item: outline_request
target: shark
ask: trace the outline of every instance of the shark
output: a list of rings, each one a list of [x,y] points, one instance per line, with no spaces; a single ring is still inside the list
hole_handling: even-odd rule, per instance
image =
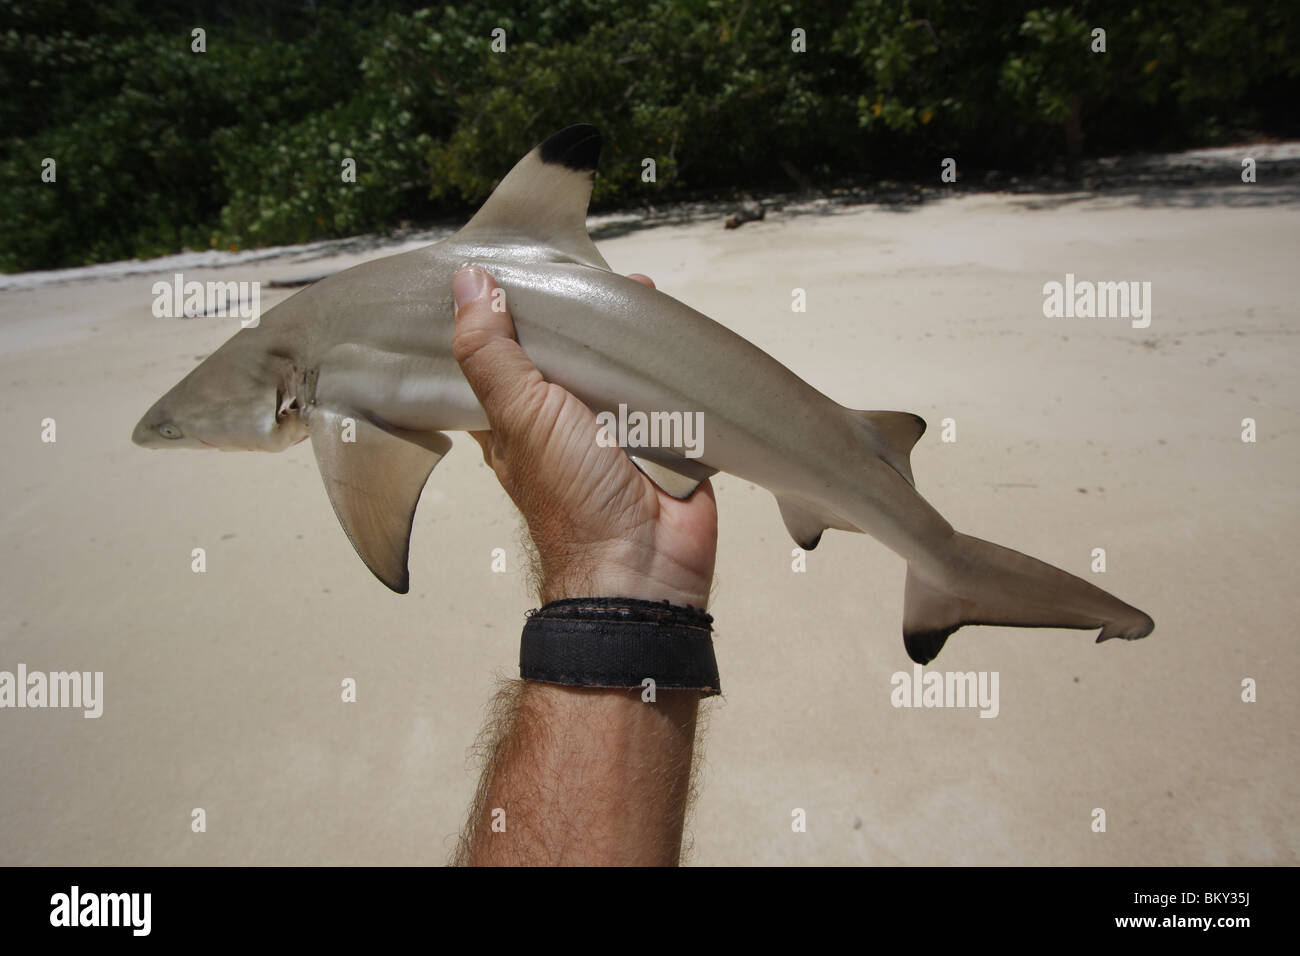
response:
[[[586,217],[602,142],[596,128],[582,123],[554,133],[519,160],[462,230],[428,246],[362,263],[307,286],[237,333],[161,397],[140,419],[132,440],[147,448],[280,451],[309,439],[335,516],[366,566],[394,592],[409,590],[408,558],[414,514],[427,478],[452,445],[448,432],[488,429],[488,420],[452,355],[455,307],[450,281],[461,266],[479,265],[504,289],[519,342],[546,379],[570,391],[599,414],[699,412],[707,432],[696,451],[670,444],[624,448],[638,468],[665,494],[686,500],[702,481],[721,471],[763,486],[775,496],[785,526],[799,548],[814,549],[827,529],[869,534],[907,561],[902,628],[906,653],[919,665],[934,660],[951,634],[965,625],[1099,629],[1096,641],[1143,639],[1154,628],[1152,617],[1077,576],[1006,547],[958,532],[917,490],[909,457],[927,424],[908,412],[852,409],[834,402],[751,342],[673,297],[612,271],[587,232]]]

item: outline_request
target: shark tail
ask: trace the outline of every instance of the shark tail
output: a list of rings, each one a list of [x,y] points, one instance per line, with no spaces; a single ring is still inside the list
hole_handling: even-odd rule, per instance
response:
[[[1154,629],[1154,621],[1147,615],[1084,580],[1022,553],[967,535],[955,533],[937,570],[909,563],[905,589],[904,640],[908,654],[916,663],[927,664],[936,657],[951,634],[963,625],[1076,628],[1081,629],[1101,628],[1097,643],[1115,638],[1130,640],[1142,639]]]

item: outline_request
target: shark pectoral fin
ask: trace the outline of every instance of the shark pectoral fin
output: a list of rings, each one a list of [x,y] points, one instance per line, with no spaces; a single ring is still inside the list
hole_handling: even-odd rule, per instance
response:
[[[596,248],[586,229],[586,216],[602,142],[597,130],[588,124],[577,124],[558,131],[524,156],[498,185],[474,217],[457,233],[458,239],[470,241],[481,239],[491,244],[510,242],[548,247],[577,262],[608,271],[610,267]]]
[[[855,532],[859,530],[836,518],[819,514],[811,507],[790,497],[778,497],[777,501],[782,518],[788,531],[798,546],[806,551],[815,549],[819,543],[823,532],[828,529],[851,531]]]
[[[309,433],[325,487],[339,522],[365,565],[387,586],[400,594],[409,591],[408,555],[410,534],[417,503],[428,476],[453,443],[440,432],[418,433],[376,424],[358,413],[344,413],[316,406],[308,418]]]
[[[876,454],[915,487],[910,464],[910,452],[926,430],[926,421],[910,412],[850,410],[869,434],[869,441]]]
[[[717,473],[717,469],[700,464],[694,460],[670,455],[655,449],[638,449],[638,454],[628,456],[636,467],[663,492],[679,500],[689,499],[701,482]]]

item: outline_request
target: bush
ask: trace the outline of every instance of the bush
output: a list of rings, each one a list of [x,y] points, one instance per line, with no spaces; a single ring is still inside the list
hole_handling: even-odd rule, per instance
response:
[[[1087,153],[1220,142],[1242,130],[1290,130],[1283,112],[1300,87],[1300,5],[1257,1],[1085,0],[1065,5],[989,4],[981,0],[834,0],[798,5],[777,0],[650,0],[633,6],[611,0],[503,0],[430,8],[398,0],[376,0],[358,9],[334,0],[296,7],[253,0],[197,0],[185,14],[155,0],[45,1],[0,7],[0,219],[0,270],[47,268],[210,246],[244,248],[377,231],[471,211],[526,149],[554,130],[579,120],[598,124],[607,141],[593,201],[606,206],[684,195],[882,176],[932,178],[939,156],[961,155],[963,170],[989,165],[1025,170]],[[191,53],[190,30],[207,30],[207,53]],[[1091,52],[1092,30],[1106,29],[1107,53]],[[57,183],[41,182],[44,158],[57,160]],[[491,52],[491,33],[505,30],[506,52]],[[642,182],[642,162],[655,159],[656,182]],[[355,183],[342,180],[344,158],[356,160]],[[793,30],[804,31],[807,52],[792,51]]]

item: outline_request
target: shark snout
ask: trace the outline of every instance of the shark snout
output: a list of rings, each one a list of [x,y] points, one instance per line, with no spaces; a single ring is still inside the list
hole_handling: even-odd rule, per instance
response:
[[[132,442],[143,447],[151,447],[155,444],[152,440],[153,434],[146,417],[139,422],[135,427],[132,434]]]

